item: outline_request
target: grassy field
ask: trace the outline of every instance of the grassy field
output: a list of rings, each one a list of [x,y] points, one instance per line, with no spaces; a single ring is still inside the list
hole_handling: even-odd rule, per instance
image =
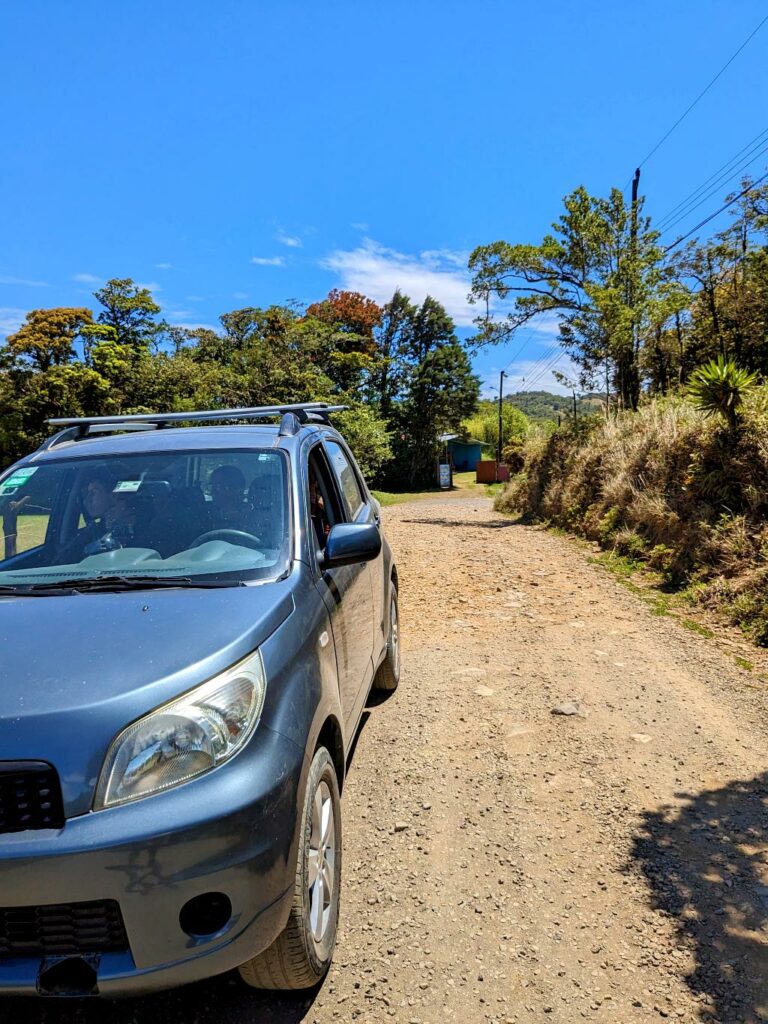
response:
[[[49,515],[19,515],[17,521],[17,554],[43,544],[48,524]]]

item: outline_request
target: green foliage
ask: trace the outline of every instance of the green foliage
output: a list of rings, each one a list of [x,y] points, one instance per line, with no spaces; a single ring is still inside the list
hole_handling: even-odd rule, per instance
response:
[[[154,301],[149,290],[136,284],[129,278],[108,280],[104,287],[94,292],[94,297],[104,307],[97,318],[100,324],[112,328],[115,340],[120,344],[136,349],[150,346],[156,339],[164,325],[156,321],[156,316],[160,311],[159,305]]]
[[[335,415],[334,423],[346,439],[364,475],[369,482],[376,480],[380,474],[382,469],[392,457],[391,437],[385,423],[370,406],[358,404],[352,408]]]
[[[697,407],[707,415],[721,415],[726,421],[730,429],[735,432],[738,427],[740,411],[746,397],[757,385],[757,375],[740,368],[732,361],[719,357],[697,369],[692,375],[688,385],[688,392]]]
[[[478,411],[472,416],[462,422],[462,431],[468,439],[478,440],[495,450],[498,443],[499,424],[498,415],[498,402],[484,400],[479,403]],[[527,418],[520,410],[510,403],[502,403],[502,446],[506,445],[514,439],[523,437],[529,432],[529,422]]]

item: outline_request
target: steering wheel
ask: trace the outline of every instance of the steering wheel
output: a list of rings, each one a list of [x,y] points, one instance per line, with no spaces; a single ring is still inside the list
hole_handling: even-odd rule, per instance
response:
[[[262,546],[262,542],[258,536],[244,531],[233,529],[219,529],[204,533],[195,539],[189,546],[191,548],[198,546],[206,542],[218,539],[231,542],[237,545],[259,550]]]

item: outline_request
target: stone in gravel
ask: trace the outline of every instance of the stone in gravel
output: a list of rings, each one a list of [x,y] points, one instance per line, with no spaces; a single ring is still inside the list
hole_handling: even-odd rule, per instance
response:
[[[474,691],[475,694],[480,696],[487,697],[493,695],[494,690],[486,686],[482,685],[477,687]]]
[[[507,732],[507,738],[514,738],[520,736],[526,735],[532,732],[531,728],[523,723],[512,723]]]
[[[646,744],[652,741],[652,736],[651,735],[640,733],[634,733],[629,736],[634,742],[642,744]]]
[[[456,678],[481,679],[487,677],[487,670],[480,667],[468,667],[466,668],[458,669],[452,672],[451,677]]]
[[[586,713],[580,702],[575,701],[573,702],[565,702],[555,706],[552,710],[552,715],[565,716],[584,716]]]
[[[394,824],[394,832],[399,833],[409,829],[409,825],[407,822],[399,821]]]

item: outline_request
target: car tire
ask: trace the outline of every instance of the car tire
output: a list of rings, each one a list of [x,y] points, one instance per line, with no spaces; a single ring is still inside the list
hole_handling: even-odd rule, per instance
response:
[[[372,688],[377,691],[391,692],[397,689],[400,677],[400,643],[398,598],[397,591],[393,584],[390,594],[389,632],[387,642],[387,652],[375,675]]]
[[[243,980],[252,987],[273,990],[297,990],[310,988],[320,983],[329,969],[335,946],[338,919],[341,875],[341,810],[338,779],[333,761],[327,749],[321,746],[315,753],[309,772],[303,811],[292,908],[286,927],[267,949],[237,968]]]

